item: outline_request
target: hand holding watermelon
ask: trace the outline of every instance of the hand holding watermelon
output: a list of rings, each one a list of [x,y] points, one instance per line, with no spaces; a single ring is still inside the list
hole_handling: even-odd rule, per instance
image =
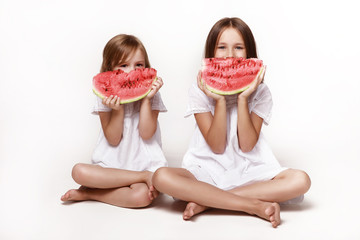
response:
[[[108,107],[114,110],[119,110],[124,107],[123,106],[122,104],[121,106],[121,102],[120,97],[111,95],[112,96],[106,97],[104,97],[102,101],[103,104]]]
[[[243,98],[247,99],[258,87],[263,81],[264,80],[264,76],[266,71],[266,66],[262,66],[260,69],[260,70],[256,76],[256,78],[254,80],[248,87],[244,92],[240,93],[238,97],[239,99]]]
[[[157,77],[157,79],[155,79],[151,87],[151,91],[149,93],[145,98],[150,99],[156,94],[163,85],[163,81],[161,77]]]
[[[201,75],[201,71],[199,71],[197,78],[197,83],[199,88],[204,92],[206,96],[210,97],[217,101],[220,100],[225,100],[225,96],[220,95],[210,91],[206,85],[206,82],[202,80]]]

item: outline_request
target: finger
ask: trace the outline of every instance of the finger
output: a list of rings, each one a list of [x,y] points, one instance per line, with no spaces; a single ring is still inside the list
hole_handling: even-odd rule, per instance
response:
[[[114,105],[117,98],[117,96],[116,96],[112,98],[110,102],[110,104]]]
[[[102,100],[102,104],[106,105],[106,100],[107,102],[108,97],[104,97]]]
[[[266,70],[266,66],[262,66],[258,74],[258,78],[262,80],[263,80],[265,73]]]
[[[207,96],[211,96],[209,95],[213,93],[208,89],[206,84],[205,81],[202,82],[203,90]]]
[[[119,96],[118,98],[117,96],[116,103],[114,104],[118,105],[122,104],[119,102],[121,101]]]
[[[160,88],[161,87],[161,83],[157,82],[156,82],[152,85],[152,89],[156,88]]]
[[[199,71],[197,77],[197,81],[198,87],[202,90],[201,75],[201,71]]]
[[[154,199],[158,197],[159,193],[156,189],[154,189],[153,194]]]
[[[162,85],[163,85],[163,81],[161,77],[158,77],[156,83]]]
[[[266,64],[263,68],[263,70],[261,78],[263,81],[266,71],[267,67]]]
[[[149,196],[152,201],[154,197],[153,195],[154,187],[151,185],[149,188]]]
[[[152,200],[154,199],[153,196],[152,192],[150,191],[149,190],[148,195],[149,200],[153,201]]]
[[[151,185],[150,190],[152,194],[153,199],[157,198],[157,196],[159,195],[159,191],[158,193],[157,188],[156,190],[154,186],[152,186]]]
[[[164,84],[163,81],[158,82],[157,84],[159,88],[160,89],[163,85]]]
[[[105,105],[109,105],[113,97],[112,95],[107,98],[105,103],[107,104]]]
[[[257,86],[263,82],[265,73],[266,71],[266,66],[264,66],[261,68],[261,72],[260,70],[258,78],[257,83],[258,81]]]
[[[205,81],[201,78],[201,75],[198,79],[198,86],[205,94],[206,89],[206,85]]]

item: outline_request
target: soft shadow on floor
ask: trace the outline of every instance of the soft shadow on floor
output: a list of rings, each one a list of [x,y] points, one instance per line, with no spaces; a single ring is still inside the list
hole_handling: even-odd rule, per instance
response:
[[[162,193],[160,193],[158,197],[152,202],[151,207],[156,208],[170,208],[171,205],[173,201],[171,197],[171,200],[170,197]]]
[[[304,200],[302,203],[289,205],[280,205],[281,209],[281,211],[291,212],[292,211],[302,211],[309,210],[313,208],[314,208],[314,204],[310,201],[308,200]]]

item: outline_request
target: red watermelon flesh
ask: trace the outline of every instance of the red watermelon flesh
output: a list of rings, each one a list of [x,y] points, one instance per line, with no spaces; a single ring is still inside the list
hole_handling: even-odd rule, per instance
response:
[[[152,68],[138,68],[127,73],[121,70],[109,71],[97,74],[93,79],[93,92],[101,98],[108,97],[111,95],[120,97],[120,104],[133,102],[141,99],[145,97],[151,90],[152,84],[156,79],[157,71]]]
[[[260,70],[262,70],[263,64],[262,60],[254,58],[244,59],[246,58],[205,58],[203,62],[203,67],[201,75],[202,81],[204,81],[208,89],[213,92],[222,95],[230,95],[238,93],[246,90],[249,86],[255,79]]]

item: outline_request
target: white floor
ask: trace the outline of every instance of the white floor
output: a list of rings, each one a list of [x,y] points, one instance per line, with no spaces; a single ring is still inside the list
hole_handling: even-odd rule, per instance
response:
[[[291,161],[287,162],[288,166],[305,169],[312,178],[312,186],[303,203],[299,205],[282,207],[281,215],[282,223],[277,229],[273,229],[268,222],[246,214],[220,210],[211,210],[196,217],[189,221],[182,221],[182,212],[186,203],[174,200],[168,196],[163,195],[156,200],[151,207],[137,210],[120,208],[96,202],[85,202],[70,204],[64,204],[58,199],[67,189],[77,187],[70,177],[71,163],[61,160],[62,156],[69,154],[59,152],[59,156],[51,159],[44,156],[32,163],[20,165],[16,162],[2,162],[0,186],[1,191],[0,208],[0,239],[132,239],[289,239],[360,239],[360,231],[358,227],[360,209],[357,202],[360,198],[357,176],[360,170],[359,166],[348,167],[337,162],[349,161],[351,157],[358,157],[358,151],[351,155],[347,155],[347,159],[340,158],[340,153],[330,148],[326,151],[308,152],[308,158],[299,150],[288,148],[290,152],[286,152],[289,156],[295,153]],[[286,154],[278,154],[281,160]],[[29,153],[25,151],[24,156]]]

